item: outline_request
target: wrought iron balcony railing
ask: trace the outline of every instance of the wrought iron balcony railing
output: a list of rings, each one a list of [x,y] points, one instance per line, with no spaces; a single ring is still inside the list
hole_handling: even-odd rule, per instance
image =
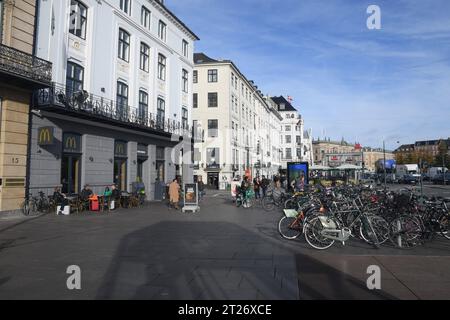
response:
[[[52,77],[52,63],[48,61],[38,58],[37,57],[7,46],[0,44],[0,72],[3,72],[42,84],[47,85],[51,85]]]
[[[203,141],[204,135],[204,131],[197,127],[190,126],[167,118],[163,115],[156,115],[144,109],[140,109],[126,105],[119,104],[115,101],[94,95],[84,91],[71,92],[71,90],[63,85],[54,84],[49,88],[41,89],[35,92],[34,106],[41,109],[45,109],[51,106],[51,110],[72,112],[86,118],[90,118],[113,122],[130,127],[177,135],[194,139],[196,141]]]

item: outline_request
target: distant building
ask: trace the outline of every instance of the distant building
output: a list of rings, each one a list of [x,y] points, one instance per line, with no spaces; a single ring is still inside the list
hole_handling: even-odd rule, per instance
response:
[[[314,164],[328,166],[334,168],[346,164],[350,164],[363,167],[365,170],[373,172],[376,171],[376,161],[385,159],[388,160],[394,159],[394,154],[390,151],[383,151],[383,149],[378,149],[367,147],[362,147],[359,143],[351,144],[342,139],[341,142],[333,141],[326,139],[322,140],[318,139],[318,140],[313,141],[314,157]]]
[[[278,107],[278,112],[283,116],[281,136],[282,160],[282,167],[287,169],[287,162],[298,162],[302,161],[312,164],[312,154],[313,146],[312,148],[311,130],[305,130],[304,125],[304,120],[297,109],[285,98],[282,96],[270,98],[275,102]]]
[[[260,175],[271,176],[278,173],[280,165],[280,143],[281,115],[276,109],[276,104],[264,97],[254,82],[246,78],[231,60],[215,60],[202,53],[195,53],[194,58],[193,111],[194,127],[199,127],[205,130],[205,136],[203,141],[194,144],[194,175],[202,177],[209,187],[219,189],[225,189],[227,184],[231,183],[233,177],[243,175],[250,172],[253,177]]]
[[[320,166],[323,162],[326,154],[330,154],[349,153],[355,149],[355,145],[351,144],[347,142],[343,139],[339,142],[337,141],[333,141],[329,138],[322,139],[312,140],[313,158],[313,163]]]
[[[447,154],[450,155],[450,138],[445,139],[439,139],[431,140],[417,141],[413,144],[406,144],[402,145],[393,152],[396,158],[400,162],[409,162],[414,161],[419,157],[429,161],[432,161],[435,157],[439,155],[439,147],[442,141],[446,142],[447,148]]]

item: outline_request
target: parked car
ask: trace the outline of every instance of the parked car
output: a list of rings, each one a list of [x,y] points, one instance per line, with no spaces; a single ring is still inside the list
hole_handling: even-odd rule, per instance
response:
[[[420,177],[414,176],[416,175],[407,174],[398,179],[398,183],[403,184],[415,184],[419,182],[420,182]]]
[[[391,175],[387,175],[386,178],[386,183],[392,184],[397,183],[398,183],[398,180],[394,175],[390,174]]]
[[[444,175],[442,172],[441,174],[435,175],[432,179],[433,184],[444,184]],[[445,183],[450,185],[450,172],[446,172],[445,175]]]

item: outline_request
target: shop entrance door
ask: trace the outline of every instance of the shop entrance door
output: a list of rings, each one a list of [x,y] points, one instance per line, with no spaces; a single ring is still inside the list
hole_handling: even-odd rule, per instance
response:
[[[78,194],[80,190],[80,183],[81,161],[81,156],[77,155],[69,155],[63,154],[61,162],[61,178],[62,192],[66,194]]]
[[[116,184],[119,189],[123,191],[127,191],[127,182],[126,184],[127,178],[127,160],[125,159],[118,159],[116,158],[114,162],[114,184]]]
[[[159,181],[163,183],[165,182],[165,161],[157,160],[156,163],[156,170],[158,182]]]
[[[216,173],[211,173],[211,172],[207,174],[207,184],[208,188],[215,189],[219,189],[219,173],[215,172]]]

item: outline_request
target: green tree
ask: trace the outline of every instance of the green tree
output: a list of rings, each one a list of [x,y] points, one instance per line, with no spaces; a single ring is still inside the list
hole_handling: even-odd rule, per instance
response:
[[[395,159],[397,164],[404,164],[404,160],[405,162],[404,158],[405,158],[403,153],[401,152],[399,152],[395,154]]]
[[[445,167],[450,167],[450,156],[448,153],[448,146],[445,140],[441,140],[438,147],[438,154],[435,158],[434,165],[437,166],[441,166],[444,164]]]

